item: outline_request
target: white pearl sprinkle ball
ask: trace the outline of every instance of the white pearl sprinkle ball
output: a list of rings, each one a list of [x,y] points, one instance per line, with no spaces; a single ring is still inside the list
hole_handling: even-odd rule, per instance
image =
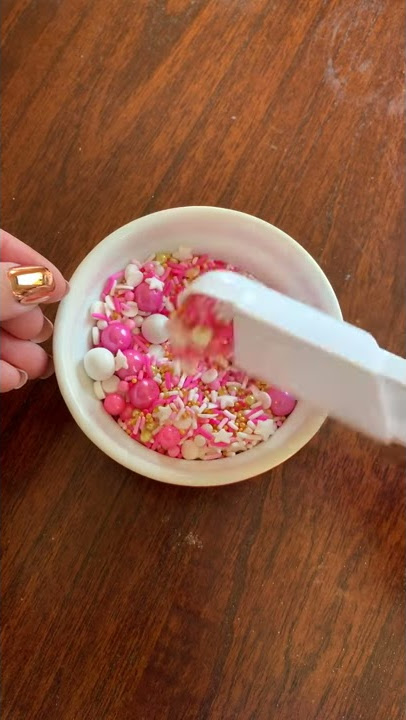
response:
[[[147,341],[155,345],[161,344],[167,341],[169,336],[168,325],[168,318],[164,315],[156,312],[145,319],[142,325],[142,333]]]
[[[111,377],[115,371],[115,365],[114,356],[108,349],[101,347],[91,349],[87,352],[84,358],[84,368],[88,376],[95,381],[104,381]]]

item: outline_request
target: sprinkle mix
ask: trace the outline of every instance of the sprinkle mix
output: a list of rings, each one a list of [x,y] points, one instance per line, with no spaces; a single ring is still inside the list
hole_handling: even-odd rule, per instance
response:
[[[199,311],[194,317],[194,304],[186,303],[189,328],[193,338],[191,356],[179,330],[178,297],[190,282],[206,271],[224,269],[238,271],[234,267],[205,255],[194,255],[189,249],[181,248],[175,252],[158,252],[141,264],[134,260],[126,268],[107,279],[100,300],[93,303],[90,311],[95,323],[92,329],[92,349],[87,352],[84,359],[85,370],[94,383],[94,393],[103,404],[106,412],[115,418],[122,429],[135,440],[154,451],[174,458],[210,460],[231,456],[247,450],[268,439],[282,424],[295,407],[296,401],[291,395],[247,376],[231,364],[232,326],[231,319],[217,310],[213,321],[213,307],[209,308],[210,320]],[[193,371],[184,371],[184,358],[193,360]],[[173,329],[176,351],[175,355],[168,336]]]

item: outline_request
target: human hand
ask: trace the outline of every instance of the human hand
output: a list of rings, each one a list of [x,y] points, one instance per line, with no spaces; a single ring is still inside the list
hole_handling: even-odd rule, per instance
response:
[[[25,305],[17,300],[12,291],[12,286],[8,272],[17,266],[43,266],[53,274],[54,287],[41,302],[51,303],[59,301],[66,294],[68,286],[62,275],[55,266],[38,253],[5,231],[0,230],[0,392],[5,392],[22,387],[30,379],[38,378],[45,379],[53,373],[53,361],[38,344],[45,341],[52,335],[53,327],[51,322],[45,317],[35,301]]]

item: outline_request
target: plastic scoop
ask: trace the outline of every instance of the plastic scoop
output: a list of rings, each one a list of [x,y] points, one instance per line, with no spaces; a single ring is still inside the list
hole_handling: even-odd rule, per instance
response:
[[[396,443],[406,446],[406,360],[380,348],[375,340],[369,333],[348,323],[339,321],[320,311],[290,298],[238,273],[226,271],[214,271],[202,275],[189,286],[182,296],[181,303],[192,294],[208,296],[229,307],[233,319],[234,333],[233,363],[251,376],[258,377],[286,390],[346,424],[386,444]]]

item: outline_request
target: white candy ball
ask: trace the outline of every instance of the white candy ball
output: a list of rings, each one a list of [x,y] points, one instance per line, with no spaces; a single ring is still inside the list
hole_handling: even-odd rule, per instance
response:
[[[143,274],[135,264],[129,264],[125,269],[125,279],[127,284],[135,288],[143,281]]]
[[[146,340],[149,342],[157,345],[165,342],[169,338],[168,323],[168,318],[164,315],[156,312],[145,319],[142,325],[142,333]]]
[[[87,374],[90,378],[96,381],[104,381],[111,377],[115,371],[115,363],[114,356],[108,349],[101,347],[91,349],[87,352],[84,358],[84,367]]]
[[[184,442],[181,448],[182,455],[184,459],[189,460],[196,460],[199,456],[199,449],[193,440],[189,439]]]

